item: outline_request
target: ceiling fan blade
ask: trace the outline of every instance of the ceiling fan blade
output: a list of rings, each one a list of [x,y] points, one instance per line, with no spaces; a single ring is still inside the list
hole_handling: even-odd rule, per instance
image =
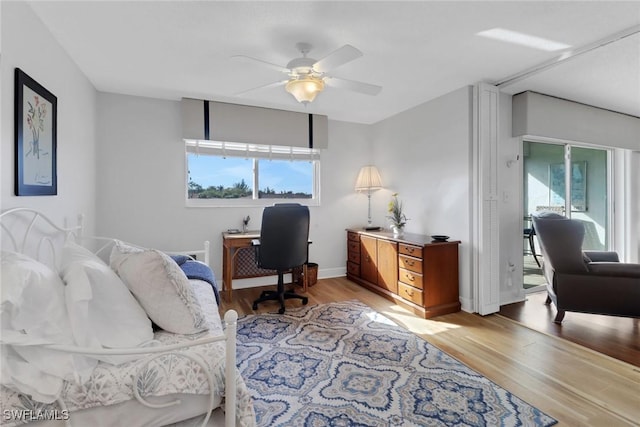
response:
[[[281,86],[286,84],[289,80],[282,80],[284,81],[279,81],[256,87],[238,92],[234,94],[236,95],[242,95],[252,91],[264,89]]]
[[[346,44],[319,60],[313,65],[313,69],[318,72],[327,72],[353,60],[358,58],[364,54],[361,51],[354,47],[348,44]]]
[[[243,55],[235,55],[230,58],[243,62],[258,64],[285,73],[290,73],[290,70],[288,68],[275,64],[255,58]]]
[[[332,87],[349,90],[373,96],[377,95],[382,89],[382,87],[375,85],[362,82],[356,81],[333,77],[326,77],[325,80],[326,84]]]

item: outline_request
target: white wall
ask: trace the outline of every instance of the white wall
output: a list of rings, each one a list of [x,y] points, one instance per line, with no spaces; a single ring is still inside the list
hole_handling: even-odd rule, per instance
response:
[[[98,174],[100,178],[97,189],[98,234],[115,237],[145,246],[169,250],[178,250],[199,247],[205,239],[211,242],[212,265],[218,279],[222,274],[222,232],[230,228],[240,228],[243,216],[250,215],[252,219],[250,227],[259,228],[263,208],[185,208],[184,192],[185,180],[184,145],[182,141],[180,102],[102,93],[98,96],[98,159]],[[310,248],[310,261],[318,263],[321,277],[344,275],[346,260],[346,227],[363,224],[366,219],[366,198],[354,192],[355,181],[359,168],[369,152],[368,126],[341,122],[329,121],[329,149],[322,152],[321,171],[321,207],[311,207],[310,239],[314,242]],[[267,283],[272,283],[274,278],[266,278]]]
[[[93,234],[96,222],[95,211],[96,155],[95,129],[96,117],[95,110],[96,92],[92,85],[25,2],[0,2],[1,14],[1,45],[2,59],[0,67],[2,94],[1,99],[0,193],[2,210],[20,206],[36,208],[47,213],[52,219],[61,224],[66,218],[70,225],[74,224],[79,213],[86,214],[87,233]],[[14,196],[14,70],[17,66],[56,96],[58,109],[57,150],[58,196]]]
[[[374,163],[378,166],[385,189],[376,193],[373,207],[374,217],[381,218],[386,214],[386,206],[393,192],[398,192],[409,220],[405,231],[429,235],[443,234],[462,242],[459,249],[460,295],[464,310],[471,310],[472,289],[471,284],[470,221],[471,178],[470,165],[472,87],[464,87],[455,91],[372,125],[373,155]]]

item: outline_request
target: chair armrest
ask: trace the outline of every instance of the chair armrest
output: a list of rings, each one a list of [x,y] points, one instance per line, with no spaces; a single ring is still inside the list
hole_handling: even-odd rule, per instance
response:
[[[619,262],[619,258],[617,252],[607,251],[584,251],[583,253],[593,262]]]
[[[640,264],[636,264],[613,262],[592,262],[587,265],[590,272],[599,276],[607,276],[639,278],[640,280]]]

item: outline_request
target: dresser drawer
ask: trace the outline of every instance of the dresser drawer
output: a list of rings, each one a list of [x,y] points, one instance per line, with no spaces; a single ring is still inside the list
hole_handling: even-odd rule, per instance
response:
[[[414,288],[405,284],[400,282],[398,285],[399,295],[403,298],[421,306],[423,305],[423,294],[422,290]]]
[[[402,254],[409,255],[415,257],[422,258],[422,247],[399,243],[399,253]]]
[[[398,273],[399,281],[404,283],[413,287],[423,289],[423,277],[421,274],[417,273],[401,268],[400,268]]]
[[[399,267],[418,273],[422,273],[422,259],[408,256],[406,255],[399,255],[398,260],[399,258]]]
[[[354,241],[359,242],[359,234],[354,232],[347,232],[348,241]]]
[[[360,263],[360,252],[359,250],[356,252],[350,250],[348,253],[348,260],[351,262],[358,264]]]
[[[360,245],[359,241],[348,241],[348,252],[351,253],[355,253],[359,255],[360,251]]]
[[[359,277],[360,275],[360,265],[356,263],[349,261],[347,263],[347,274]]]

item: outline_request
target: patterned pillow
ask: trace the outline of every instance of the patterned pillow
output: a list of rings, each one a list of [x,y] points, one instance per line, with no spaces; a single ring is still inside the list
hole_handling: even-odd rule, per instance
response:
[[[204,313],[186,276],[177,264],[167,255],[157,250],[136,248],[117,241],[111,252],[110,261],[111,268],[117,273],[140,303],[149,317],[156,325],[169,332],[181,334],[192,334],[201,332],[207,329]]]

